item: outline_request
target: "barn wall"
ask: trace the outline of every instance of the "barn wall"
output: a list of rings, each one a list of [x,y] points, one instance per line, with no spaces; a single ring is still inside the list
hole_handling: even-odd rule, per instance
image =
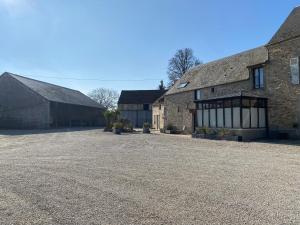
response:
[[[118,107],[118,109],[123,111],[138,110],[143,110],[144,108],[144,104],[119,104]],[[153,109],[152,108],[152,104],[146,104],[149,105],[149,110]]]
[[[121,110],[120,113],[121,118],[126,119],[128,119],[134,127],[139,128],[143,127],[144,122],[148,122],[148,123],[152,124],[152,111],[138,110]]]
[[[67,104],[54,102],[50,102],[50,115],[51,127],[56,127],[79,126],[104,126],[105,124],[105,120],[103,115],[103,111],[102,109],[83,106]]]
[[[49,128],[49,102],[13,78],[12,77],[4,75],[0,77],[0,128],[5,129],[22,129],[45,128]]]

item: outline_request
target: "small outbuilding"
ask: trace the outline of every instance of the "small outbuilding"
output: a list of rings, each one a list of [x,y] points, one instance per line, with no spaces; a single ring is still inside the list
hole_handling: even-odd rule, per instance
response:
[[[83,126],[103,126],[105,122],[103,114],[104,108],[100,105],[82,93],[78,91],[67,88],[44,82],[6,72],[0,76],[0,128],[5,129],[43,129],[60,127]]]
[[[126,119],[130,121],[134,127],[141,128],[144,122],[148,122],[148,123],[152,124],[152,106],[154,102],[164,94],[167,90],[122,90],[118,103],[118,108],[121,114],[121,118]]]
[[[165,122],[164,102],[164,95],[163,95],[154,102],[152,108],[152,113],[153,117],[152,124],[152,128],[156,130],[160,130],[165,128],[166,127]]]

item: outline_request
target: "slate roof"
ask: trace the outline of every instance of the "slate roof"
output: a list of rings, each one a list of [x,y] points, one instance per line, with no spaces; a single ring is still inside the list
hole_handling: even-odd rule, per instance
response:
[[[2,75],[5,75],[10,76],[17,80],[30,89],[41,96],[50,101],[55,102],[70,104],[77,105],[92,107],[97,108],[103,108],[103,107],[82,93],[76,90],[71,89],[48,83],[36,80],[7,72]]]
[[[197,66],[189,71],[179,80],[178,80],[166,94],[167,95],[179,93],[198,89],[202,88],[215,86],[230,83],[249,79],[250,74],[248,67],[256,65],[265,63],[268,59],[268,52],[265,46],[261,47],[250,50],[228,57],[215,61]],[[179,85],[184,83],[188,83],[185,88],[178,88],[178,84]]]
[[[151,104],[155,102],[155,100],[156,100],[164,94],[165,94],[166,90],[123,90],[118,101],[118,104]]]
[[[277,32],[272,38],[268,44],[273,44],[289,39],[300,36],[300,6],[295,8],[284,22]]]

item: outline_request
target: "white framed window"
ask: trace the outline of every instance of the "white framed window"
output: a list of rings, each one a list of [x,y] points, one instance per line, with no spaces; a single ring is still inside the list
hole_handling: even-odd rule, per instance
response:
[[[290,62],[291,76],[291,80],[292,84],[298,84],[300,83],[299,70],[299,57],[293,57],[295,58],[291,58]]]
[[[264,88],[264,68],[262,67],[257,67],[259,68],[254,68],[253,70],[253,74],[254,88],[257,89]]]
[[[196,90],[195,93],[195,100],[201,100],[201,90]]]

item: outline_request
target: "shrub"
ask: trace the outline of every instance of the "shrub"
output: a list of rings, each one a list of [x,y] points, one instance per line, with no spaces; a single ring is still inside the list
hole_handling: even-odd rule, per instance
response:
[[[113,128],[116,129],[123,129],[124,125],[123,127],[123,123],[119,122],[115,122],[113,125]]]
[[[117,122],[118,118],[119,118],[120,112],[117,110],[108,110],[104,112],[104,116],[106,121],[106,127],[107,129],[111,129],[112,128],[114,123]]]
[[[229,129],[223,128],[218,130],[218,135],[222,137],[226,136],[231,134],[231,131]]]
[[[133,126],[129,120],[124,120],[123,125],[123,130],[126,132],[133,132]]]
[[[207,134],[210,135],[217,135],[218,133],[218,131],[217,130],[212,128],[210,130],[208,127]]]
[[[196,130],[197,133],[200,134],[209,134],[209,128],[205,127],[197,127]]]

